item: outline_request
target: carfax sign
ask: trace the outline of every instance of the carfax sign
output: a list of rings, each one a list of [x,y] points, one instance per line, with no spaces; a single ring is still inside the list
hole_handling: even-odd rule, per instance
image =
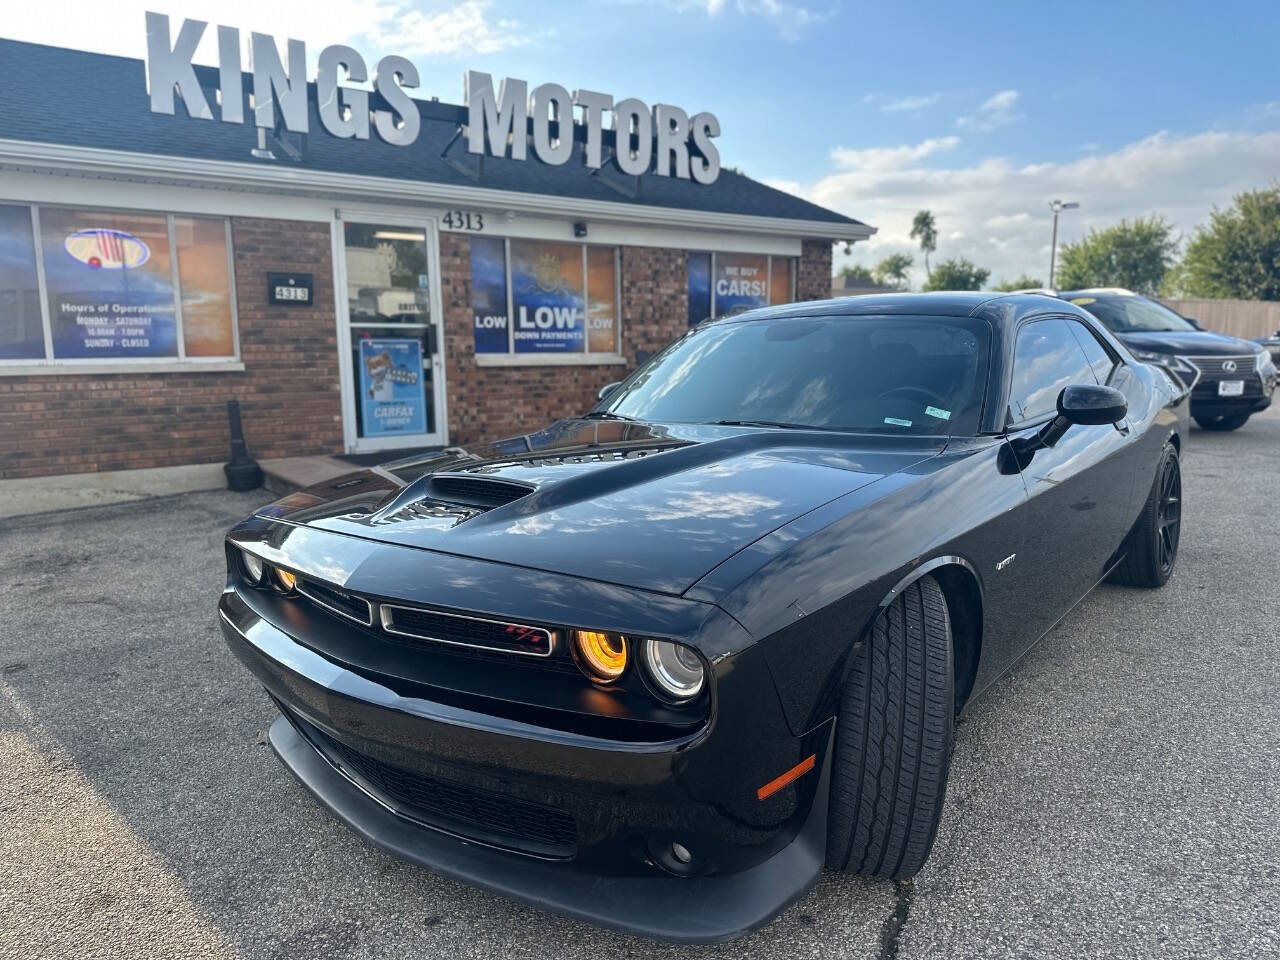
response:
[[[362,435],[366,437],[381,437],[422,434],[426,432],[426,418],[422,346],[420,340],[405,338],[372,338],[359,341],[359,374]]]

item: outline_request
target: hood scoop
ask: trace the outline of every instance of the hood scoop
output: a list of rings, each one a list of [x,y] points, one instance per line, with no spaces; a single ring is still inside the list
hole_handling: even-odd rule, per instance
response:
[[[488,509],[504,505],[532,493],[536,488],[531,484],[499,478],[463,473],[436,473],[428,476],[425,491],[429,497],[447,503],[463,504]]]
[[[369,517],[369,524],[380,525],[411,521],[426,522],[435,526],[449,528],[480,514],[528,495],[536,489],[533,485],[509,480],[463,473],[438,473],[425,476],[407,486],[389,503]]]

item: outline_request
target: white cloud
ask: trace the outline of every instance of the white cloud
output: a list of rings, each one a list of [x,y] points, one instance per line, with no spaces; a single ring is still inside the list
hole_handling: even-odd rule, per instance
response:
[[[1022,119],[1023,114],[1017,112],[1020,96],[1016,90],[1006,90],[994,94],[981,104],[974,114],[959,117],[956,122],[956,127],[981,131],[990,131],[1010,124]]]
[[[937,166],[943,143],[956,138],[937,138],[906,146],[832,151],[837,169],[800,192],[802,196],[880,228],[870,242],[856,244],[851,261],[870,264],[895,251],[916,255],[915,286],[923,282],[923,260],[909,235],[912,217],[920,208],[933,210],[942,239],[932,261],[962,255],[992,270],[992,283],[1025,272],[1047,281],[1051,219],[1047,203],[1054,198],[1078,201],[1082,207],[1063,215],[1059,242],[1077,239],[1091,229],[1154,213],[1163,215],[1186,237],[1216,206],[1227,206],[1237,192],[1266,185],[1275,178],[1275,158],[1280,155],[1280,131],[1255,133],[1207,132],[1191,135],[1157,133],[1108,153],[1099,152],[1064,162],[1017,164],[1006,157],[987,157],[967,166]]]
[[[916,145],[884,148],[869,148],[855,149],[835,146],[831,151],[831,157],[836,166],[845,169],[864,171],[898,169],[923,159],[933,154],[952,150],[961,142],[958,136],[945,137],[927,139]]]
[[[883,103],[880,108],[882,112],[912,112],[922,110],[937,103],[941,98],[941,93],[933,93],[928,95],[906,96]]]
[[[690,10],[704,11],[708,16],[715,17],[730,9],[741,15],[764,18],[776,24],[781,35],[788,40],[797,39],[805,28],[829,20],[834,12],[830,10],[819,10],[809,6],[784,0],[666,0],[666,5],[679,12]]]
[[[492,53],[531,42],[530,32],[513,20],[492,18],[492,0],[414,3],[409,0],[325,0],[322,6],[311,0],[185,0],[179,3],[162,0],[115,0],[107,17],[100,2],[69,0],[59,4],[59,15],[52,18],[46,5],[17,3],[6,9],[4,35],[14,39],[141,58],[146,57],[144,10],[169,14],[171,35],[175,36],[184,17],[209,22],[196,61],[216,64],[215,24],[237,27],[245,39],[251,30],[270,34],[282,42],[287,36],[305,41],[312,59],[324,45],[340,42],[354,44],[370,59],[389,51],[419,57]]]

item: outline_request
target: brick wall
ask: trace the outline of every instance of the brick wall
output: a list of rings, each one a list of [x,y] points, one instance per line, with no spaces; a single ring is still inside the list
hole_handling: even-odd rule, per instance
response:
[[[796,293],[799,301],[822,299],[829,299],[832,294],[832,261],[833,255],[832,242],[828,240],[807,239],[802,242],[802,253],[798,268]]]
[[[225,406],[227,399],[239,399],[250,453],[259,458],[338,452],[342,445],[330,236],[328,224],[236,218],[232,222],[240,343],[245,372],[16,376],[0,377],[0,479],[226,461],[229,442]],[[316,280],[313,307],[271,307],[266,304],[266,271],[311,272]]]

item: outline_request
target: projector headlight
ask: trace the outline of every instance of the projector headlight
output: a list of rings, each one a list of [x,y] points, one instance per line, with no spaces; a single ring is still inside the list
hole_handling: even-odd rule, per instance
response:
[[[661,640],[645,640],[643,648],[642,659],[649,678],[662,694],[673,700],[682,701],[692,699],[702,690],[705,680],[705,669],[699,656],[691,649],[683,645]]]
[[[572,651],[581,669],[592,679],[600,683],[613,683],[625,672],[629,657],[627,638],[617,633],[576,629],[572,633]]]
[[[247,551],[242,550],[241,553],[242,564],[246,577],[250,583],[257,584],[261,582],[264,574],[264,565],[262,559]]]

